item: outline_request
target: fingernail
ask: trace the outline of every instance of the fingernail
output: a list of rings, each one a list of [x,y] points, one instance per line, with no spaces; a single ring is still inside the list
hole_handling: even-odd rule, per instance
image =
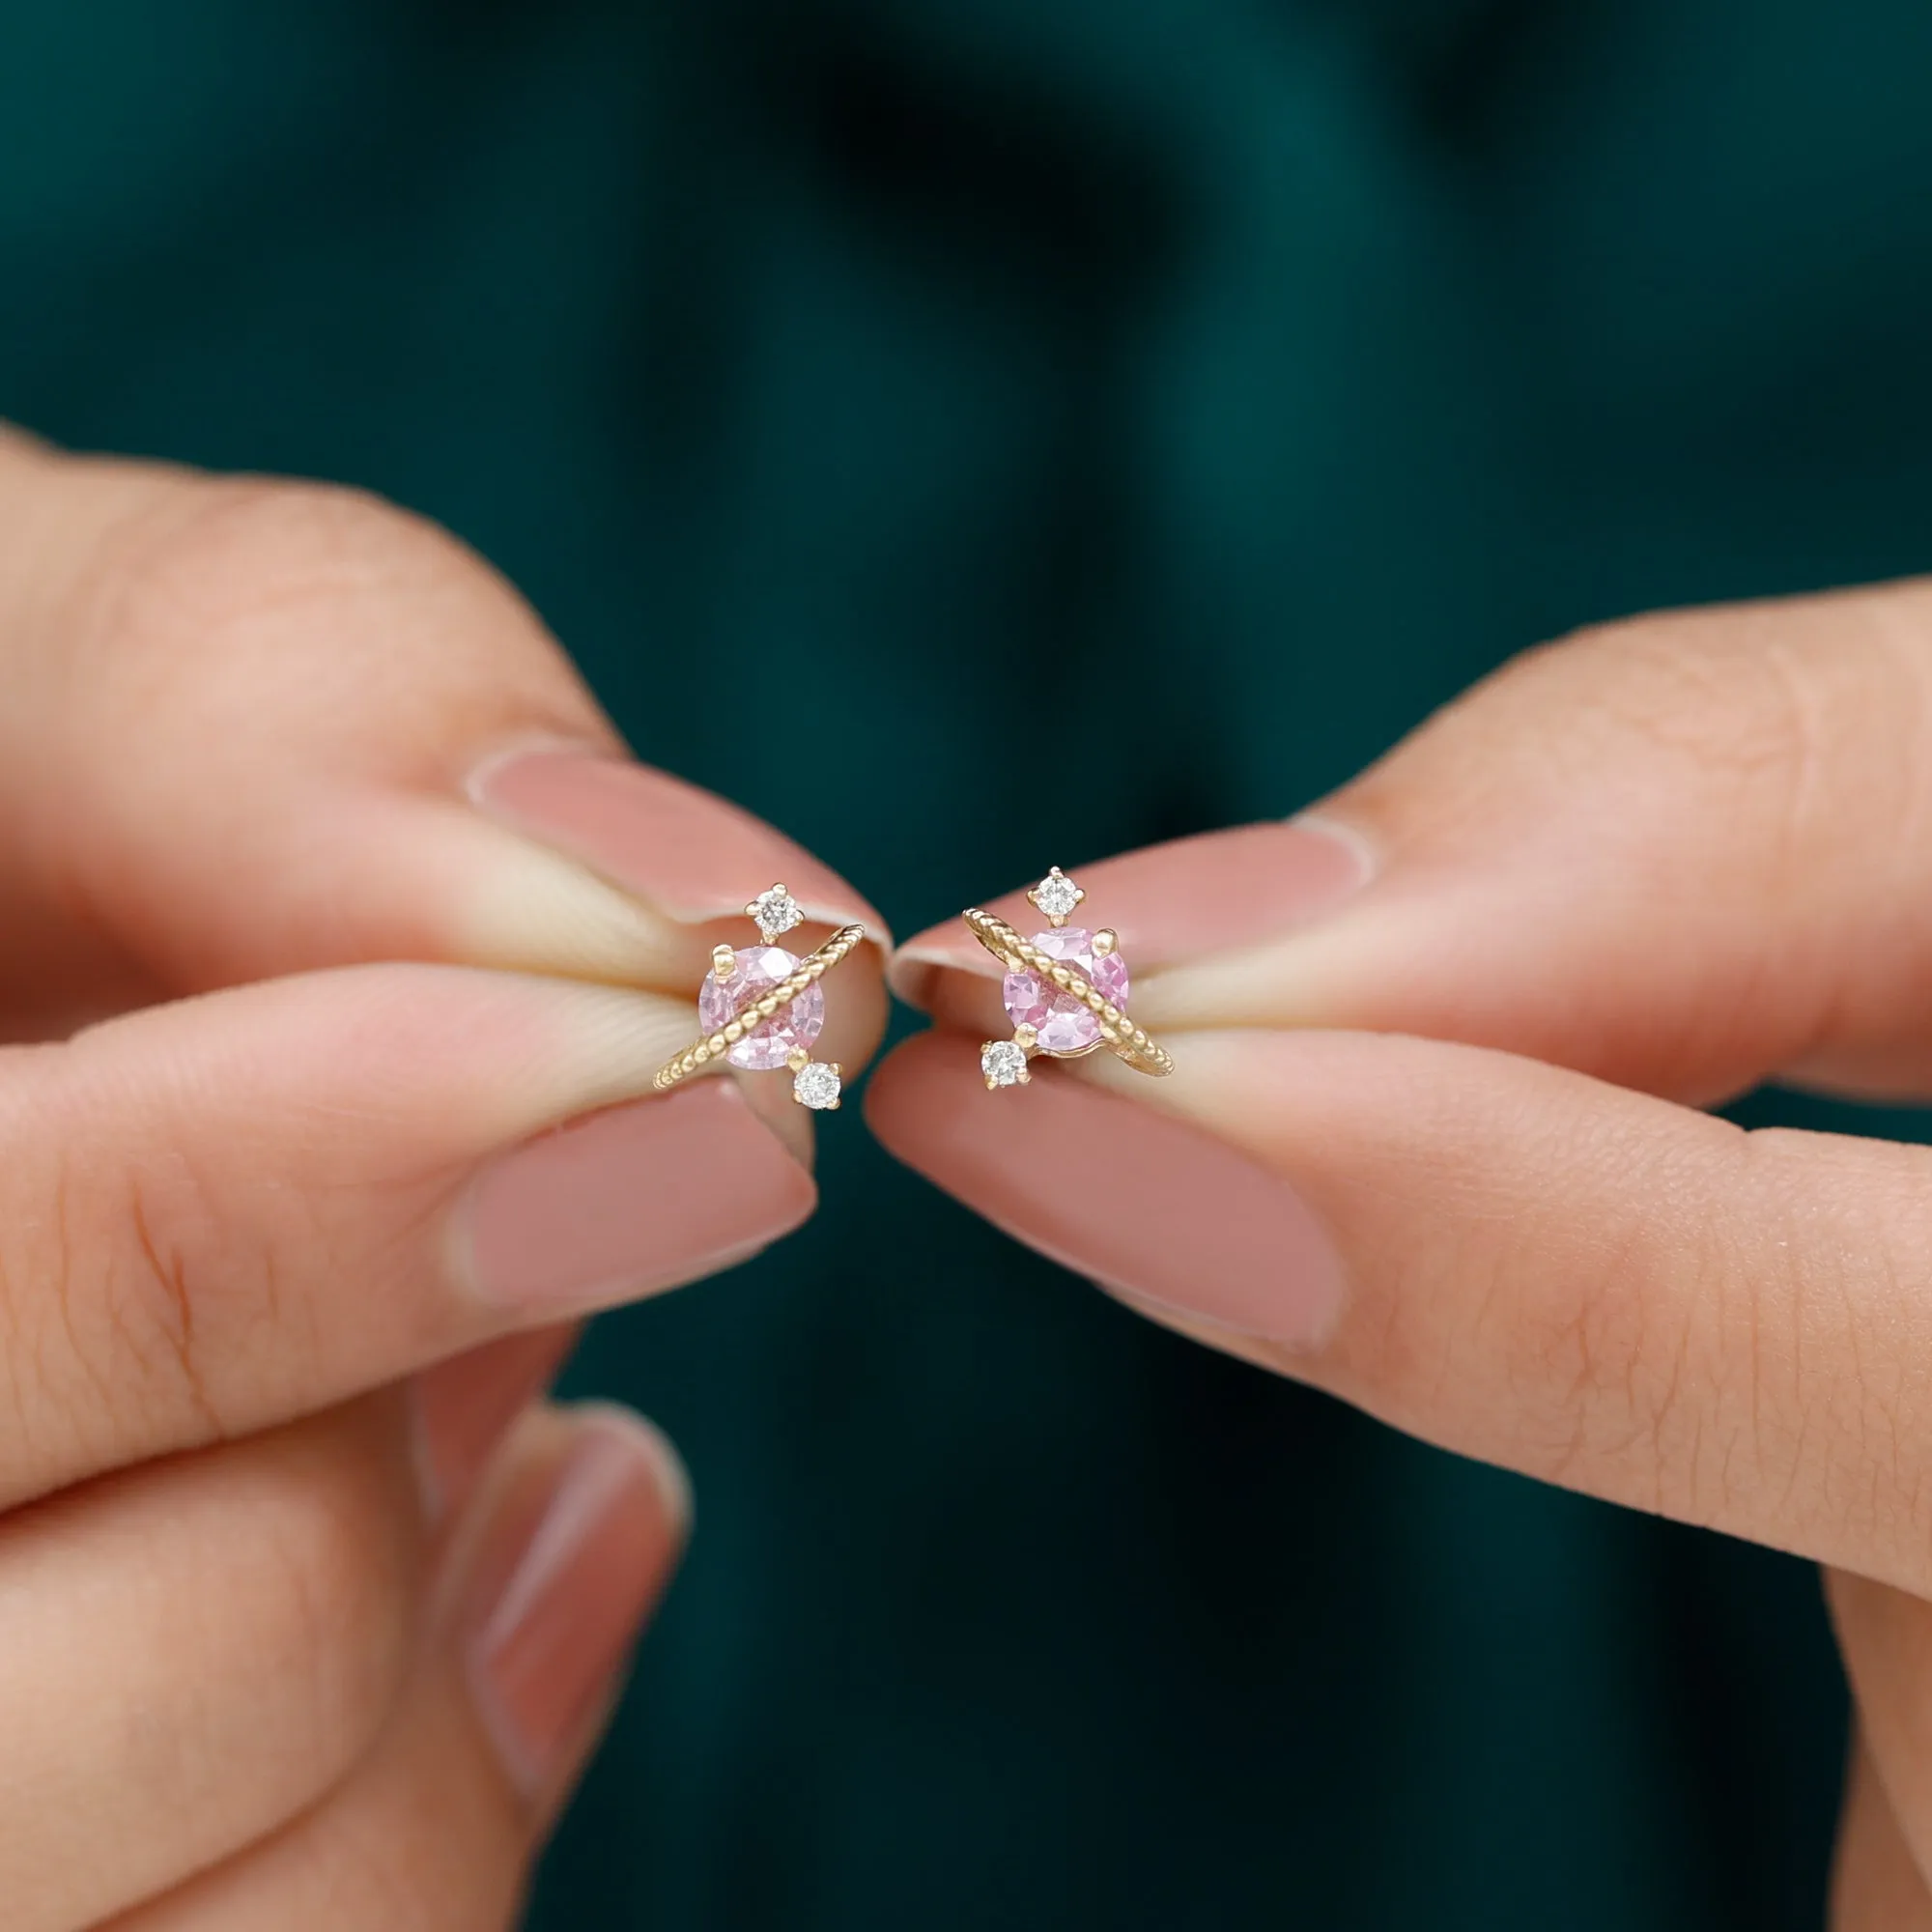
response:
[[[866,1114],[876,1136],[896,1157],[1028,1245],[1107,1288],[1239,1333],[1292,1346],[1315,1345],[1328,1333],[1342,1309],[1344,1282],[1340,1260],[1321,1226],[1293,1188],[1245,1155],[1189,1122],[1091,1086],[1061,1068],[1040,1064],[1025,1091],[988,1095],[979,1069],[977,1043],[959,1035],[934,1033],[917,1037],[889,1057],[868,1085]]]
[[[575,1345],[578,1330],[572,1325],[559,1325],[505,1336],[439,1364],[412,1378],[409,1389],[415,1465],[427,1521],[437,1527],[461,1510],[510,1426],[533,1399],[548,1388]]]
[[[573,1768],[684,1542],[689,1513],[689,1484],[675,1451],[656,1430],[626,1410],[579,1410],[560,1459],[539,1460],[498,1500],[474,1550],[459,1620],[472,1697],[513,1784],[533,1804],[542,1802]]]
[[[1344,826],[1312,814],[1289,821],[1255,824],[1177,840],[1071,868],[1088,896],[1083,910],[1120,934],[1122,955],[1130,960],[1137,981],[1177,962],[1260,944],[1321,917],[1352,897],[1369,880],[1373,864],[1365,842]],[[913,1004],[929,1008],[932,976],[940,970],[960,970],[997,979],[999,966],[955,919],[912,938],[895,956],[889,977],[895,992]],[[1042,923],[1021,889],[990,902],[987,909],[1027,930]]]
[[[881,918],[845,881],[776,829],[722,798],[646,766],[583,750],[546,747],[510,752],[487,763],[470,779],[469,793],[483,810],[572,856],[602,877],[643,899],[674,923],[695,923],[742,915],[743,906],[776,881],[782,881],[812,921],[831,925],[861,922],[883,944],[890,943]]]
[[[809,1218],[816,1201],[812,1181],[727,1079],[705,1077],[662,1097],[617,1106],[579,1119],[499,1156],[478,1174],[458,1212],[458,1269],[484,1302],[526,1318],[558,1319],[676,1285],[746,1260]]]

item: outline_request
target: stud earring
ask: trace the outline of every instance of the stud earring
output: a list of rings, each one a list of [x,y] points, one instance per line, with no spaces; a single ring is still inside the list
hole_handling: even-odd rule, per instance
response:
[[[1005,966],[1004,1005],[1015,1027],[1011,1038],[984,1042],[980,1063],[988,1090],[1029,1084],[1031,1058],[1079,1058],[1105,1045],[1139,1072],[1161,1078],[1173,1072],[1172,1057],[1125,1015],[1130,980],[1116,932],[1107,927],[1093,931],[1066,923],[1088,895],[1056,866],[1025,896],[1048,920],[1049,929],[1026,939],[1005,921],[975,907],[961,915],[976,937]]]
[[[812,1061],[810,1050],[824,1025],[824,992],[818,980],[866,938],[865,926],[855,923],[840,927],[823,946],[802,959],[774,942],[805,920],[805,913],[781,884],[776,884],[745,906],[746,916],[756,923],[763,944],[744,947],[717,946],[698,996],[698,1017],[706,1034],[657,1071],[654,1086],[666,1092],[716,1059],[746,1070],[791,1070],[793,1100],[815,1111],[838,1109],[842,1081],[838,1064]]]

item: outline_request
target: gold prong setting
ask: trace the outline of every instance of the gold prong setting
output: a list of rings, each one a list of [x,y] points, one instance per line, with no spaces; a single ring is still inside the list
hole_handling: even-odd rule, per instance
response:
[[[815,1111],[838,1111],[840,1105],[842,1075],[839,1064],[816,1062],[803,1056],[803,1064],[796,1064],[802,1057],[794,1055],[793,1099],[799,1104]]]
[[[1028,900],[1048,919],[1050,925],[1056,929],[1065,926],[1070,916],[1088,896],[1058,866],[1050,867],[1048,874],[1025,894]]]
[[[781,882],[776,884],[745,906],[746,916],[755,922],[768,946],[805,921],[805,912]]]
[[[1031,1084],[1028,1051],[1015,1039],[984,1041],[980,1055],[980,1066],[986,1088],[990,1093],[1006,1087]]]
[[[980,1065],[989,1092],[1007,1086],[1032,1084],[1028,1063],[1040,1051],[1037,1031],[1030,1024],[1023,1022],[1016,1025],[1011,1039],[984,1041]]]
[[[793,1100],[814,1111],[836,1111],[839,1103],[843,1076],[838,1064],[813,1061],[809,1050],[824,1026],[824,994],[818,981],[867,937],[863,924],[842,925],[823,946],[802,959],[772,942],[803,922],[807,915],[781,883],[747,903],[746,914],[757,923],[763,945],[716,945],[698,1001],[704,1034],[658,1071],[653,1085],[663,1093],[718,1062],[749,1072],[783,1068],[791,1072]]]

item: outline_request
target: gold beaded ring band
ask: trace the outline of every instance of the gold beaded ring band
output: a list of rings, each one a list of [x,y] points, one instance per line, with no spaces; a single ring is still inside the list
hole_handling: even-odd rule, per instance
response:
[[[838,1108],[842,1077],[838,1064],[812,1061],[809,1050],[824,1027],[824,993],[817,981],[867,937],[863,924],[845,925],[803,960],[773,942],[805,920],[804,912],[781,883],[747,904],[746,915],[757,923],[764,944],[744,949],[719,944],[698,996],[698,1015],[705,1034],[657,1071],[654,1086],[667,1092],[717,1060],[746,1070],[790,1069],[794,1101],[815,1111]]]
[[[1069,927],[1066,921],[1087,895],[1056,866],[1026,896],[1048,920],[1050,929],[1027,940],[1008,923],[976,907],[961,915],[975,936],[1005,967],[1004,1005],[1015,1027],[1011,1038],[984,1042],[980,1062],[988,1091],[1030,1083],[1029,1062],[1033,1057],[1079,1058],[1105,1045],[1138,1072],[1160,1078],[1174,1071],[1173,1059],[1125,1014],[1130,980],[1114,930]]]

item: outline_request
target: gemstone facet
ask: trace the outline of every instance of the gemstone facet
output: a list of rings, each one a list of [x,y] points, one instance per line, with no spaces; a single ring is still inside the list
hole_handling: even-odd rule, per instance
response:
[[[1030,969],[1008,972],[1003,988],[1006,1010],[1016,1026],[1030,1024],[1037,1032],[1039,1052],[1064,1056],[1085,1052],[1100,1042],[1100,1019],[1083,1001],[1057,987]],[[1126,1008],[1130,982],[1126,964],[1118,950],[1101,955],[1094,953],[1093,934],[1086,928],[1067,926],[1033,934],[1032,945],[1050,958],[1064,962],[1117,1008]]]
[[[782,884],[777,884],[761,894],[746,907],[747,916],[754,920],[768,944],[804,922],[805,913]]]
[[[990,1086],[1005,1087],[1023,1084],[1028,1077],[1026,1053],[1012,1040],[987,1041],[982,1048],[980,1065],[983,1076]]]
[[[824,1063],[810,1062],[795,1073],[793,1088],[794,1098],[802,1105],[816,1110],[834,1109],[838,1103],[841,1091],[841,1078],[838,1065]]]
[[[715,969],[707,975],[698,993],[699,1021],[707,1033],[716,1033],[786,978],[800,965],[797,956],[777,946],[752,946],[736,951],[732,973],[722,981]],[[755,1026],[726,1051],[729,1064],[748,1070],[768,1070],[784,1065],[793,1052],[810,1049],[825,1024],[823,985],[812,983],[788,1005]]]

